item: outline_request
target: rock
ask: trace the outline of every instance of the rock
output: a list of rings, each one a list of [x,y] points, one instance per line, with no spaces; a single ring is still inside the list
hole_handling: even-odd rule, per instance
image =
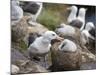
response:
[[[97,61],[96,60],[96,56],[90,52],[81,52],[82,58],[82,63],[89,63]]]
[[[20,70],[19,67],[13,64],[11,66],[11,72],[12,74],[16,74],[19,73]]]
[[[96,40],[89,39],[89,43],[87,44],[86,45],[87,49],[92,53],[96,55]]]
[[[20,71],[19,74],[24,74],[35,73],[48,72],[46,69],[33,61],[27,60],[28,61],[22,60],[17,61],[18,63],[16,64],[20,67]]]
[[[25,55],[21,53],[19,49],[11,48],[11,60],[12,64],[15,64],[17,61],[22,60],[29,60],[24,56]]]
[[[96,62],[92,62],[90,63],[85,63],[81,65],[80,70],[89,70],[96,69]]]
[[[34,23],[37,25],[33,26],[29,26],[28,29],[28,33],[39,33],[37,34],[41,35],[45,32],[49,30],[48,29],[39,23]]]
[[[42,63],[41,62],[31,61],[27,56],[25,53],[20,52],[20,50],[12,48],[11,53],[12,51],[11,56],[11,60],[12,58],[11,63],[17,65],[20,70],[16,69],[16,68],[15,66],[14,70],[11,70],[15,73],[23,74],[26,73],[24,74],[31,73],[35,73],[48,72],[45,67],[41,66]]]

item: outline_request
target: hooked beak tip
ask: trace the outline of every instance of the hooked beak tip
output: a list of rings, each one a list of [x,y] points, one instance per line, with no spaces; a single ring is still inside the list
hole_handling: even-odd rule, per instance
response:
[[[57,40],[62,41],[65,39],[63,38],[58,36],[57,39]]]

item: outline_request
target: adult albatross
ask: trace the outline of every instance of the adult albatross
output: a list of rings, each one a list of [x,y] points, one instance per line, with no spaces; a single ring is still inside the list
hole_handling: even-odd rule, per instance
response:
[[[76,19],[78,9],[77,6],[72,6],[66,9],[71,11],[68,17],[67,22],[70,23],[75,19]]]
[[[86,22],[86,26],[84,30],[83,29],[81,33],[82,39],[81,37],[83,44],[89,43],[89,39],[95,40],[95,33],[96,35],[95,31],[95,27],[93,23],[92,22],[88,22],[87,24]]]
[[[83,30],[85,25],[85,21],[86,9],[84,8],[80,8],[79,11],[79,13],[77,17],[75,17],[77,18],[73,20],[68,24],[71,25],[80,29],[81,30]]]
[[[13,0],[11,2],[11,17],[12,25],[13,25],[18,22],[20,21],[20,20],[23,16],[23,11],[21,7],[19,5],[19,1]]]
[[[43,35],[35,39],[35,41],[29,46],[28,51],[31,59],[39,59],[39,57],[44,57],[44,62],[46,60],[45,57],[48,53],[50,50],[51,45],[51,41],[55,39],[60,41],[61,39],[62,41],[62,38],[58,36],[55,32],[51,31],[46,31]]]
[[[30,13],[31,14],[31,18],[28,22],[30,23],[28,24],[35,25],[35,23],[42,10],[43,6],[43,3],[39,2],[24,2],[24,5],[22,7],[24,11]]]

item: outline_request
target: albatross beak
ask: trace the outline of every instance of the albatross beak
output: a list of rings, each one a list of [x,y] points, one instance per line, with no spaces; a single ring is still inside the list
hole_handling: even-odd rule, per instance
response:
[[[58,37],[54,40],[57,40],[59,42],[64,40],[64,38],[57,36]]]
[[[64,40],[64,38],[57,36],[56,38],[51,41],[51,43],[52,45],[57,42],[60,42]]]

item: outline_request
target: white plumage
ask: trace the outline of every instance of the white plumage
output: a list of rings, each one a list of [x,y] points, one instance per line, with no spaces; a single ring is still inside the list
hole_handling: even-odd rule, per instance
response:
[[[47,31],[40,37],[36,38],[36,40],[30,45],[28,49],[30,53],[31,51],[33,54],[37,54],[42,55],[43,53],[43,55],[48,52],[50,51],[51,44],[51,40],[56,39],[61,39],[55,32],[51,31]]]
[[[68,17],[67,21],[68,23],[72,22],[72,20],[76,19],[78,9],[77,6],[71,6],[71,7],[66,9],[71,10],[71,12],[69,16]]]
[[[69,23],[69,25],[71,25],[80,29],[81,30],[83,30],[85,24],[85,20],[86,10],[85,8],[80,8],[79,11],[78,16]]]
[[[92,22],[88,22],[86,25],[85,29],[81,32],[81,40],[83,44],[89,43],[89,38],[93,40],[95,40],[95,36],[94,38],[89,32],[91,29],[95,28],[93,23]]]
[[[21,21],[20,20],[23,16],[23,11],[21,7],[19,5],[19,1],[17,1],[13,0],[12,2],[11,0],[11,20],[17,22]]]
[[[77,46],[76,45],[73,41],[66,39],[64,41],[63,40],[59,46],[59,50],[61,51],[68,52],[75,52],[77,50]]]
[[[67,25],[63,23],[62,23],[59,28],[56,28],[55,32],[56,30],[56,33],[66,36],[66,35],[69,36],[75,34],[75,28],[69,25]]]
[[[79,13],[77,19],[78,19],[83,23],[80,29],[81,30],[83,30],[85,25],[85,21],[86,11],[88,9],[82,8],[80,8]]]

